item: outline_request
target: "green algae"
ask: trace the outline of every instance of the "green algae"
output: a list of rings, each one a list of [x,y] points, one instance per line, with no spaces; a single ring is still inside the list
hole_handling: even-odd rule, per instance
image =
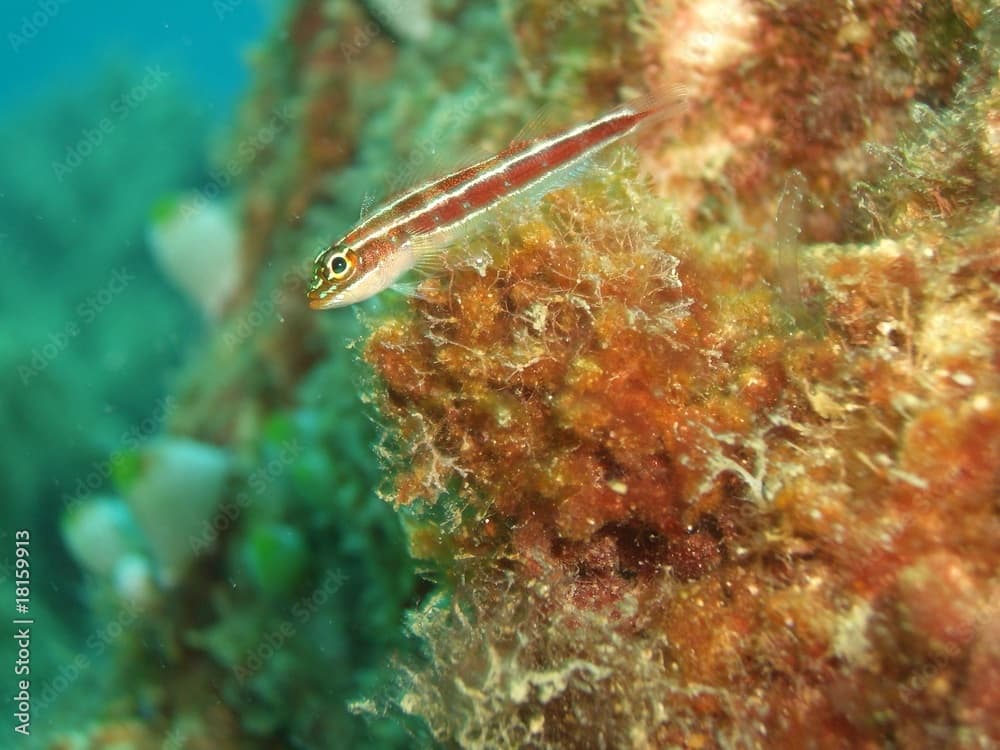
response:
[[[936,187],[963,226],[989,226],[984,201],[997,169],[983,121],[993,99],[975,79],[947,110],[916,105],[914,127],[880,153],[894,168],[854,186],[872,223],[847,229],[860,243],[805,245],[810,233],[778,238],[796,258],[807,315],[782,296],[769,236],[736,217],[741,200],[768,202],[768,194],[708,193],[697,211],[729,220],[724,227],[684,227],[683,211],[659,196],[626,159],[472,244],[506,243],[516,254],[482,276],[464,267],[425,299],[373,299],[358,321],[350,310],[317,316],[302,311],[302,268],[322,244],[354,223],[363,194],[381,196],[461,158],[473,146],[497,150],[541,100],[567,99],[596,110],[637,74],[644,56],[631,35],[649,19],[634,5],[510,3],[434,3],[440,27],[420,42],[395,44],[376,31],[358,4],[300,2],[289,13],[288,33],[258,57],[259,86],[241,126],[247,138],[281,112],[284,135],[255,153],[239,181],[251,270],[242,299],[185,380],[181,408],[171,427],[232,446],[242,463],[228,499],[237,512],[219,523],[197,569],[172,596],[158,625],[186,648],[145,666],[145,676],[181,696],[180,673],[202,669],[239,725],[232,744],[389,747],[440,746],[632,747],[761,745],[783,732],[790,745],[830,724],[857,742],[907,738],[896,717],[909,709],[866,671],[962,674],[911,661],[894,624],[892,592],[857,594],[887,564],[857,540],[886,519],[866,516],[888,498],[904,498],[888,515],[897,519],[916,490],[914,467],[893,466],[885,435],[902,435],[901,416],[877,401],[883,392],[917,388],[903,377],[909,318],[888,297],[909,298],[919,279],[904,251],[919,241],[935,242]],[[922,54],[945,60],[918,83],[930,92],[947,87],[949,53],[969,34],[949,11],[928,40],[897,36],[892,68],[918,74]],[[216,695],[202,685],[182,701],[157,704],[169,723],[198,714]],[[356,365],[354,351],[375,329],[378,379]],[[846,433],[858,441],[840,469],[830,453]],[[904,575],[903,595],[926,607],[927,592]],[[917,239],[883,243],[886,224]],[[360,411],[376,403],[381,433]],[[859,699],[827,699],[831,683]],[[394,502],[413,502],[394,516],[377,494]],[[522,480],[535,460],[549,459],[534,479]],[[907,694],[930,702],[925,679]],[[962,455],[949,457],[970,477],[978,476]],[[845,537],[836,514],[860,532]],[[658,446],[645,442],[670,420]],[[851,655],[843,666],[821,655]],[[770,10],[810,10],[790,2]]]

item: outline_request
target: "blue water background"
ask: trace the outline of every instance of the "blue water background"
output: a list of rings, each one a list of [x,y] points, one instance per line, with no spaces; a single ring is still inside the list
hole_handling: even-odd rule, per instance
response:
[[[260,38],[280,4],[270,0],[179,0],[168,3],[137,3],[126,0],[103,0],[95,3],[82,0],[9,0],[0,14],[4,38],[0,41],[3,63],[0,67],[0,116],[16,111],[40,97],[57,96],[89,81],[108,64],[125,64],[139,68],[158,63],[182,80],[207,112],[220,119],[228,117],[249,79],[244,52]]]
[[[106,650],[92,648],[95,626],[84,575],[63,544],[60,523],[74,499],[115,492],[108,459],[163,428],[163,404],[176,387],[180,372],[207,333],[204,317],[164,276],[151,257],[146,236],[153,206],[165,197],[208,185],[213,161],[233,129],[240,103],[252,82],[248,56],[281,11],[280,3],[261,0],[178,0],[168,3],[139,3],[122,0],[8,0],[0,11],[0,133],[4,143],[0,171],[0,430],[0,610],[7,618],[14,606],[12,564],[15,530],[28,529],[32,540],[31,614],[36,622],[32,655],[35,740],[72,726],[85,726],[100,710],[99,688],[107,673]],[[121,106],[122,101],[152,70],[166,74],[142,102]],[[0,646],[4,695],[13,690],[11,641]],[[110,123],[93,149],[81,146],[104,122]],[[82,155],[71,170],[56,169],[72,150]],[[61,680],[57,697],[48,702],[44,692]],[[88,668],[66,672],[82,655]],[[2,732],[12,738],[9,715]]]

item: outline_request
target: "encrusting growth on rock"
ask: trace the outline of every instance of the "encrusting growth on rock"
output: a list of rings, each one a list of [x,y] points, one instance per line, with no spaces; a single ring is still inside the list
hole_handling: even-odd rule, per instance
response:
[[[853,245],[813,244],[792,248],[807,321],[788,302],[778,250],[750,228],[694,234],[623,158],[603,174],[550,196],[539,209],[496,233],[469,240],[468,262],[423,285],[409,312],[374,321],[366,355],[386,392],[376,400],[391,426],[382,449],[396,475],[386,498],[406,508],[413,554],[436,565],[445,591],[416,616],[413,629],[429,643],[431,663],[407,666],[402,709],[425,717],[437,737],[467,748],[525,744],[535,747],[797,746],[891,741],[925,747],[944,736],[951,746],[978,746],[997,736],[997,692],[981,689],[998,667],[988,625],[995,619],[1000,448],[1000,379],[997,366],[1000,264],[995,209],[966,200],[961,234],[946,233],[927,204],[892,235]],[[982,171],[962,192],[975,198],[989,193]],[[948,186],[957,157],[938,169]]]
[[[907,747],[986,748],[1000,743],[1000,516],[1000,244],[996,198],[1000,190],[1000,17],[985,0],[823,3],[794,0],[562,3],[522,0],[421,4],[428,28],[396,29],[375,3],[300,0],[258,62],[259,84],[242,117],[247,134],[277,120],[279,135],[255,153],[242,181],[240,282],[179,398],[168,431],[223,448],[234,463],[220,506],[234,503],[285,446],[297,446],[284,468],[177,581],[155,623],[177,647],[132,661],[148,690],[128,705],[136,717],[154,704],[162,731],[219,747],[278,747],[285,737],[316,747],[368,741],[367,728],[344,708],[351,697],[384,747],[419,747],[427,728],[442,747],[619,748]],[[408,181],[435,159],[472,147],[496,154],[540,105],[556,104],[576,123],[668,83],[687,87],[689,113],[669,128],[650,128],[577,181],[463,239],[460,252],[409,299],[379,295],[360,310],[314,313],[303,302],[310,259],[355,223],[363,194]],[[283,612],[341,566],[348,579],[295,640],[241,683],[234,676]],[[379,411],[384,506],[375,499],[370,425],[355,414],[359,394]],[[138,722],[109,720],[88,747],[108,747],[115,736],[155,740]],[[396,619],[405,608],[423,653],[403,652]],[[418,605],[405,574],[405,544],[425,574]],[[394,652],[395,691],[379,692],[375,672]],[[345,342],[359,336],[368,376],[354,371]]]
[[[725,746],[875,741],[888,735],[926,743],[935,724],[987,737],[997,729],[981,708],[984,694],[940,689],[973,679],[969,658],[987,636],[995,583],[1000,416],[996,367],[998,247],[989,225],[972,226],[962,245],[915,236],[858,247],[804,247],[798,258],[808,299],[825,303],[822,332],[795,330],[776,283],[773,259],[754,239],[726,231],[706,245],[684,232],[635,177],[620,168],[611,177],[553,195],[540,213],[510,231],[507,257],[486,268],[457,267],[444,284],[426,283],[410,314],[376,324],[366,353],[387,391],[378,404],[393,426],[384,451],[397,471],[389,499],[410,509],[412,552],[438,564],[454,599],[429,604],[416,620],[435,657],[427,671],[412,669],[404,708],[426,717],[438,735],[470,748],[529,742],[541,747],[576,747],[601,732],[601,747]],[[996,669],[992,657],[980,656],[978,670]],[[598,710],[611,701],[621,713]],[[467,686],[455,696],[445,686]]]

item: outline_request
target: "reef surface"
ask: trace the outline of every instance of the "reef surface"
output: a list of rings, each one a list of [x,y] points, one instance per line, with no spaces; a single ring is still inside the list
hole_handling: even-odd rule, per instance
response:
[[[185,732],[194,747],[332,747],[337,741],[472,748],[988,747],[1000,741],[1000,506],[1000,116],[1000,17],[989,2],[586,2],[424,2],[413,34],[378,3],[300,1],[256,61],[258,80],[235,143],[275,130],[240,172],[242,283],[181,388],[167,431],[228,450],[239,468],[219,507],[252,489],[270,460],[295,467],[266,480],[256,502],[205,547],[148,620],[177,643],[169,656],[133,653],[135,680],[156,687],[159,733]],[[318,314],[305,307],[306,268],[318,249],[349,227],[365,192],[385,193],[470,150],[498,151],[543,103],[576,123],[636,92],[673,83],[686,85],[689,107],[684,120],[608,154],[575,184],[501,216],[413,298],[381,297],[361,309]],[[260,640],[342,568],[336,616],[309,617],[307,637],[289,639],[246,681],[238,671]],[[389,633],[405,608],[417,649],[368,629],[373,618]],[[378,433],[356,413],[359,396],[378,414]],[[406,552],[416,560],[424,582],[414,589]]]

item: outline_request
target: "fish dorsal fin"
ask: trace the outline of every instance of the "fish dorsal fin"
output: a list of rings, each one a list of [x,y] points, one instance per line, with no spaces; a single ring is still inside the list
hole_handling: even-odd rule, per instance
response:
[[[386,198],[379,202],[374,213],[394,204],[418,191],[431,186],[440,181],[455,177],[461,172],[489,159],[495,154],[480,149],[471,154],[467,148],[464,159],[460,154],[457,158],[449,158],[445,150],[434,147],[422,155],[420,159],[404,161],[400,166],[385,175],[385,192]]]
[[[363,195],[360,211],[360,220],[364,221],[369,215],[376,202],[375,193],[370,190]]]
[[[669,83],[649,90],[625,101],[615,109],[639,113],[647,113],[643,121],[643,125],[679,118],[688,110],[688,90],[683,84]]]
[[[476,147],[469,128],[470,117],[455,116],[466,103],[464,99],[455,99],[451,108],[445,105],[425,121],[413,134],[409,145],[401,151],[395,163],[384,175],[385,194],[391,198],[397,197],[483,160],[496,153],[498,146],[489,149]]]
[[[687,107],[687,89],[681,84],[668,84],[639,94],[605,111],[605,114],[615,112],[638,112],[649,113],[644,121],[649,122],[673,118],[684,112]],[[572,109],[564,103],[554,102],[540,107],[531,119],[521,128],[512,141],[511,146],[541,140],[581,123],[575,122],[571,116]]]
[[[445,173],[449,166],[446,162],[440,144],[429,142],[417,142],[384,177],[385,194],[390,199],[403,195]]]
[[[511,141],[511,147],[520,144],[534,142],[546,138],[567,127],[569,108],[564,104],[557,101],[540,106],[531,118],[524,124]]]

